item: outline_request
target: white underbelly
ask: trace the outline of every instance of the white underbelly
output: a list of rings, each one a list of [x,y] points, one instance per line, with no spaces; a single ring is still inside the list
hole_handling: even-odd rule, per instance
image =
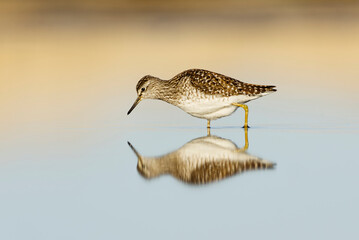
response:
[[[217,98],[219,97],[207,98],[199,98],[195,101],[184,99],[181,102],[178,106],[183,110],[191,115],[196,117],[210,120],[214,120],[231,114],[238,108],[231,103],[244,103],[257,97],[252,97],[250,100],[248,96],[232,96],[230,97],[225,97]]]

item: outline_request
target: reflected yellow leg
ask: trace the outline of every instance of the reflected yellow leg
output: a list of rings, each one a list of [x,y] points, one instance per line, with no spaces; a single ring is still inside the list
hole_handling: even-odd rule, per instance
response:
[[[243,148],[239,149],[239,151],[243,151],[243,152],[247,151],[247,150],[249,146],[248,135],[248,128],[244,128],[245,134],[245,144]]]
[[[233,103],[232,104],[232,105],[243,108],[245,111],[245,122],[243,127],[246,128],[248,128],[248,106],[243,104]]]
[[[248,135],[248,128],[246,128],[244,129],[245,133],[245,146],[243,148],[245,152],[247,150],[249,146]]]
[[[210,120],[207,120],[207,135],[210,135]]]

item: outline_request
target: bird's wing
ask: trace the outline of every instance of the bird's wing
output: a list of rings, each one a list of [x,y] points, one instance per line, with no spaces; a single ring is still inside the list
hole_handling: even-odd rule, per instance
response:
[[[269,91],[275,91],[274,86],[257,85],[245,83],[230,77],[217,73],[205,70],[199,69],[192,69],[181,73],[182,77],[188,77],[192,86],[204,93],[207,94],[224,96],[228,97],[229,96],[244,94],[253,96],[259,94]]]
[[[213,95],[228,96],[237,95],[242,93],[244,83],[232,78],[220,74],[204,70],[196,69],[189,72],[190,80],[192,86],[204,93]]]

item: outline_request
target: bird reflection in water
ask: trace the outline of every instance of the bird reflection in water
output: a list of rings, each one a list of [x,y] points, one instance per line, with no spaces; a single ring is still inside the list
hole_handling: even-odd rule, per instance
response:
[[[138,158],[138,163],[137,168],[139,173],[144,177],[150,179],[165,174],[170,174],[176,178],[187,183],[196,184],[203,184],[217,181],[242,172],[250,170],[265,169],[272,168],[275,164],[252,155],[248,154],[247,151],[249,145],[248,140],[248,129],[245,128],[245,144],[243,148],[239,148],[230,140],[215,136],[209,135],[191,140],[180,148],[168,154],[157,157],[143,157],[128,141],[128,143]]]

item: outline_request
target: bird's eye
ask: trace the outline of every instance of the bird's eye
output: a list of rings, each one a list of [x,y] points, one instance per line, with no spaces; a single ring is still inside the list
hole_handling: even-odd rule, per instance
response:
[[[145,90],[144,86],[142,89],[141,87],[141,91],[144,92]]]

